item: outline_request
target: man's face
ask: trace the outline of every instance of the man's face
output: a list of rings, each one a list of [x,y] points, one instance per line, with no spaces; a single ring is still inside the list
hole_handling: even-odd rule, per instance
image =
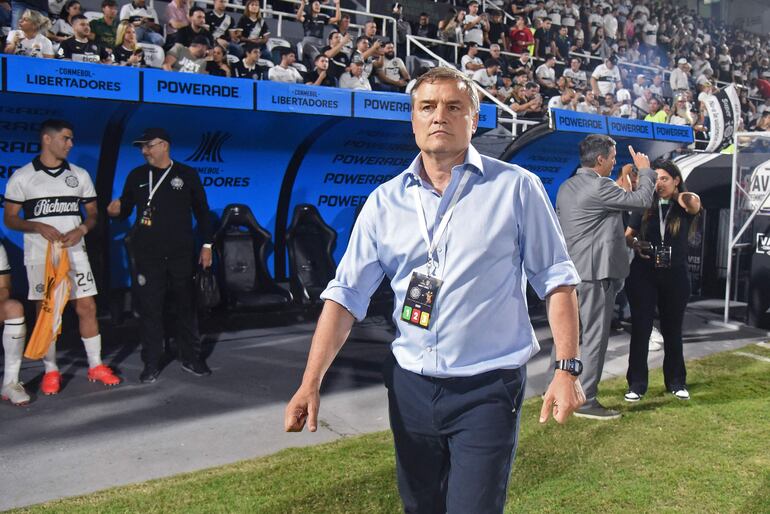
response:
[[[472,15],[476,15],[478,12],[478,4],[473,3],[468,6],[468,14]]]
[[[615,65],[614,64],[611,60],[606,60],[605,63],[607,69],[610,70],[614,69]]]
[[[478,123],[478,113],[473,112],[472,104],[467,91],[460,89],[466,87],[453,79],[422,83],[413,96],[412,125],[417,146],[425,153],[437,155],[455,155],[467,150]]]
[[[420,16],[419,21],[419,25],[421,26],[425,26],[428,24],[429,20],[428,16]]]
[[[650,112],[654,114],[657,113],[660,109],[660,105],[658,101],[659,100],[652,98],[649,102]]]
[[[567,37],[568,31],[567,27],[566,26],[562,26],[561,28],[560,26],[560,35],[565,38]]]
[[[225,10],[226,6],[226,0],[214,0],[214,8],[216,11],[221,12]]]
[[[320,56],[316,61],[316,66],[317,70],[321,71],[325,71],[328,70],[329,65],[329,61],[327,57],[323,56]]]
[[[205,23],[205,14],[201,11],[195,11],[190,17],[191,25],[197,28],[201,28]]]
[[[357,50],[362,53],[366,52],[370,47],[370,42],[366,39],[362,39],[358,41],[357,46]]]
[[[551,68],[554,68],[555,66],[556,60],[553,58],[546,60],[546,65]]]
[[[495,64],[495,65],[487,67],[487,71],[488,75],[492,76],[497,75],[497,74],[499,71],[499,65]]]
[[[153,166],[159,167],[160,164],[164,163],[169,151],[169,143],[159,138],[156,138],[141,145],[141,152],[147,163]]]
[[[361,63],[360,62],[356,62],[356,63],[351,64],[350,71],[351,75],[355,77],[359,77],[361,76],[363,71],[363,67]]]
[[[610,106],[614,104],[615,99],[612,93],[609,94],[605,95],[605,105],[606,105]]]
[[[392,43],[388,43],[384,48],[384,54],[387,59],[393,59],[395,55],[394,46]]]
[[[53,132],[43,135],[42,139],[44,148],[51,152],[54,157],[59,160],[65,160],[74,144],[74,136],[72,131],[66,128],[58,132]]]
[[[337,46],[340,42],[342,38],[342,37],[339,32],[338,32],[331,34],[329,42],[331,47]]]
[[[542,22],[542,26],[544,30],[548,30],[550,29],[552,25],[552,21],[550,20],[545,20]]]
[[[662,76],[660,75],[656,75],[653,80],[653,81],[656,86],[660,86],[660,85],[662,82]]]
[[[203,58],[206,54],[207,48],[205,45],[196,44],[192,44],[189,48],[192,55],[197,59]]]
[[[586,101],[588,103],[590,103],[594,101],[595,99],[594,94],[592,90],[588,90],[585,95]]]
[[[259,48],[255,48],[246,54],[246,56],[251,62],[255,62],[259,60],[261,56],[261,51]]]
[[[79,38],[86,38],[90,33],[90,27],[87,19],[77,19],[72,26],[74,34]]]
[[[597,165],[594,169],[603,177],[607,177],[611,174],[613,169],[615,165],[616,157],[616,150],[614,146],[612,146],[609,152],[607,157],[599,156],[597,159]]]
[[[472,57],[475,56],[478,52],[478,48],[474,45],[473,45],[468,48],[468,55]]]
[[[500,46],[494,45],[490,47],[490,55],[494,58],[499,58],[501,51],[499,47]]]
[[[285,61],[287,65],[291,66],[296,60],[296,54],[292,52],[284,56]]]
[[[645,100],[649,103],[652,97],[652,91],[648,89],[645,89],[643,92],[643,96]]]
[[[365,35],[370,38],[375,36],[377,32],[377,27],[375,23],[373,22],[367,22],[365,26]]]
[[[102,12],[105,18],[113,18],[117,16],[117,7],[112,5],[109,5],[102,7]]]
[[[350,23],[350,18],[341,18],[339,23],[338,26],[342,32],[346,32],[349,27]]]
[[[572,59],[570,64],[573,71],[579,71],[580,67],[580,61],[579,61],[576,59]]]

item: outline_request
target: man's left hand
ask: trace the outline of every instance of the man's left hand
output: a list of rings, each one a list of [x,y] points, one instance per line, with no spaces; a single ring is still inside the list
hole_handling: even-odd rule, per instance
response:
[[[208,269],[212,264],[212,248],[203,247],[200,252],[199,263],[203,269]]]
[[[544,400],[539,419],[540,423],[546,423],[552,411],[554,419],[561,424],[565,423],[573,411],[580,407],[584,403],[586,398],[581,385],[579,379],[562,370],[557,370],[544,396]]]
[[[76,228],[64,234],[61,240],[62,245],[65,249],[73,246],[79,243],[84,235],[84,232],[78,228]]]

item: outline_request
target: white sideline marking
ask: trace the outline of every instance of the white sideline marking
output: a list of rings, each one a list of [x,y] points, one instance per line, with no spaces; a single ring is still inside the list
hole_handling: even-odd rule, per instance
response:
[[[757,346],[764,347],[762,348],[770,349],[770,343],[766,342],[761,342],[757,343]]]
[[[770,363],[770,358],[751,353],[745,352],[733,352],[737,355],[743,356],[754,359],[760,361]]]

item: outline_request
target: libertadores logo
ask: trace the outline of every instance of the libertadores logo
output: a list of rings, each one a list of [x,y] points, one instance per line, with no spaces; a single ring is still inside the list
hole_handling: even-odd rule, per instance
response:
[[[211,162],[223,162],[221,151],[224,143],[231,138],[231,134],[220,131],[214,132],[207,132],[203,134],[199,145],[195,151],[189,156],[185,160],[189,162],[198,162],[202,161]]]

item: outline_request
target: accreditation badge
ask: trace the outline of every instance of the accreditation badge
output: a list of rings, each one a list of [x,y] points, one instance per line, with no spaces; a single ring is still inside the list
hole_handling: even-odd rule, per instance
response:
[[[152,219],[154,208],[148,204],[142,211],[139,222],[142,225],[148,227],[152,227]]]
[[[408,323],[424,329],[428,329],[432,318],[431,314],[435,303],[438,292],[443,282],[440,279],[414,271],[412,275],[408,288],[401,314],[401,319]]]

